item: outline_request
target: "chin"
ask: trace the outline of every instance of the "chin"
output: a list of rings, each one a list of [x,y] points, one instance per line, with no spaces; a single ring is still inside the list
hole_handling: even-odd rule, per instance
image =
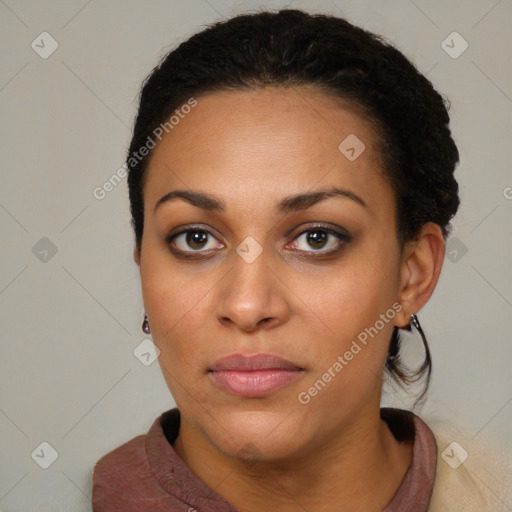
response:
[[[214,425],[208,417],[206,428],[202,428],[203,432],[214,446],[221,452],[230,457],[249,462],[282,460],[292,457],[300,448],[302,444],[301,439],[306,434],[296,416],[285,409],[279,412],[263,411],[247,411],[237,410],[214,415],[217,421]]]

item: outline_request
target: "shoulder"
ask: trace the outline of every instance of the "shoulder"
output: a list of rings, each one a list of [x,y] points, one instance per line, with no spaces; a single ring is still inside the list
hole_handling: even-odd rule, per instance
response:
[[[189,506],[176,496],[170,494],[163,489],[158,475],[153,469],[147,454],[147,434],[138,436],[113,450],[100,458],[94,467],[93,477],[92,506],[94,512],[139,512],[147,509],[150,502],[152,512],[184,512],[190,510]]]
[[[147,459],[145,451],[145,435],[140,435],[119,446],[101,457],[96,463],[94,467],[94,477],[97,480],[113,477],[115,475],[130,473],[136,468],[140,471],[144,466]]]
[[[162,428],[162,422],[168,422],[176,430],[178,426],[177,420],[177,409],[173,409],[156,418],[147,433],[136,437],[119,446],[100,458],[94,466],[93,475],[92,503],[94,512],[139,512],[147,509],[150,502],[152,512],[187,511],[191,508],[182,500],[175,481],[176,458],[172,459],[174,452]]]
[[[497,441],[493,442],[484,442],[461,427],[447,420],[436,417],[427,417],[424,420],[431,430],[436,440],[437,448],[437,456],[436,473],[430,505],[429,512],[475,512],[490,511],[497,512],[509,510],[508,506],[512,501],[512,495],[510,483],[512,479],[512,472],[510,452]]]
[[[93,474],[93,500],[94,510],[103,510],[102,506],[108,504],[109,509],[114,510],[122,505],[127,492],[139,486],[142,477],[151,473],[145,450],[145,435],[140,435],[116,448],[100,458],[95,464]]]

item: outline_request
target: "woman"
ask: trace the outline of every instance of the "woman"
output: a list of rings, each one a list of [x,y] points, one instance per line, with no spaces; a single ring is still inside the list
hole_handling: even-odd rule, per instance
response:
[[[171,51],[145,81],[127,161],[130,199],[135,240],[134,261],[139,264],[146,315],[142,326],[158,346],[160,367],[178,407],[157,418],[146,435],[135,438],[104,456],[95,466],[93,510],[212,511],[314,511],[491,510],[493,495],[475,487],[457,445],[452,447],[453,458],[460,463],[456,472],[437,455],[443,446],[423,420],[409,411],[380,407],[384,371],[403,385],[424,377],[425,394],[432,369],[428,346],[416,314],[432,296],[441,271],[450,222],[459,207],[458,187],[453,175],[459,155],[451,136],[445,101],[400,52],[377,36],[334,17],[284,10],[241,16],[211,26]],[[414,327],[425,344],[425,363],[415,372],[408,372],[400,362],[400,330]]]

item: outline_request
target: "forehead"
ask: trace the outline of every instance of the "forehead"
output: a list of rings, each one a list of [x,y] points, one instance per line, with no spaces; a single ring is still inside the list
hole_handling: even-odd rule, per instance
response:
[[[382,177],[372,123],[348,104],[329,96],[314,86],[270,87],[252,90],[223,91],[197,97],[197,105],[166,134],[154,149],[148,166],[145,187],[145,202],[154,204],[168,188],[188,188],[214,191],[221,197],[245,197],[247,201],[262,200],[270,196],[302,192],[312,189],[316,183],[322,186],[338,185],[367,191],[365,195],[389,193],[387,184]]]

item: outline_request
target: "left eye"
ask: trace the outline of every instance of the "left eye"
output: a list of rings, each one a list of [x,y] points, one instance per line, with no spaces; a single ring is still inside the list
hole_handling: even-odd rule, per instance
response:
[[[303,232],[296,238],[294,244],[297,249],[308,252],[319,252],[328,253],[335,252],[344,243],[348,241],[348,236],[342,234],[326,228],[315,228]]]

